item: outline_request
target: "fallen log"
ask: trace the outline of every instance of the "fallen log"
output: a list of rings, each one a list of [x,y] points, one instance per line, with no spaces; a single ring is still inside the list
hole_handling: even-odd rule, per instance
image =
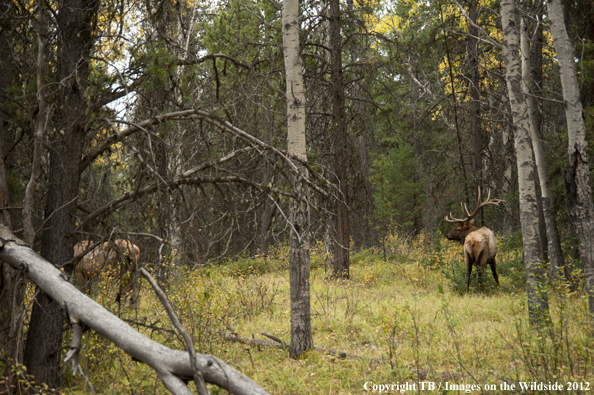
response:
[[[151,366],[169,391],[174,394],[192,394],[186,383],[193,380],[194,374],[188,353],[171,349],[144,336],[77,289],[69,280],[67,275],[37,254],[25,243],[12,234],[7,227],[0,225],[0,259],[18,270],[24,271],[30,279],[64,309],[71,322],[82,323],[111,341],[134,359]],[[210,355],[196,353],[196,363],[206,382],[220,387],[234,394],[269,394],[248,377],[228,365],[220,359]]]

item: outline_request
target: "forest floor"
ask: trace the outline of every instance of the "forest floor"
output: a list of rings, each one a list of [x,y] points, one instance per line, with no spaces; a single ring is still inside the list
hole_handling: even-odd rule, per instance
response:
[[[214,354],[241,371],[273,394],[358,394],[367,392],[404,393],[591,393],[594,389],[593,341],[582,286],[572,293],[565,285],[547,286],[552,324],[547,328],[539,330],[529,326],[520,248],[513,248],[514,242],[500,240],[499,268],[501,287],[494,286],[490,270],[485,273],[483,292],[464,293],[464,272],[461,245],[422,235],[414,240],[403,240],[394,235],[386,240],[387,254],[377,250],[364,250],[351,254],[351,280],[327,280],[329,268],[321,244],[312,249],[311,308],[314,346],[350,354],[345,358],[320,350],[310,351],[297,360],[289,358],[288,351],[280,347],[255,346],[230,340],[232,333],[250,338],[269,340],[262,332],[290,342],[290,311],[287,248],[280,248],[267,258],[245,258],[223,265],[191,270],[169,266],[165,289],[182,323],[192,335],[198,352]],[[93,333],[86,333],[80,362],[97,392],[109,394],[163,394],[168,393],[149,367],[135,362],[108,341]],[[185,348],[147,282],[142,280],[139,303],[120,310],[119,315],[148,336],[174,349]],[[69,382],[64,394],[91,394],[85,379],[67,374]],[[563,391],[521,391],[520,382],[564,385]],[[111,296],[95,290],[98,301],[105,303]],[[212,394],[227,393],[211,386]]]

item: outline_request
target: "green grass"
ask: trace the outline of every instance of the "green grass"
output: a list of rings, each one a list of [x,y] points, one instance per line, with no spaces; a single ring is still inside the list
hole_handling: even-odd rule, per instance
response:
[[[422,380],[445,383],[495,385],[499,394],[502,381],[584,382],[593,379],[592,340],[586,302],[581,293],[570,293],[565,287],[550,292],[552,327],[540,332],[528,326],[524,285],[518,280],[515,260],[521,251],[508,251],[500,256],[501,288],[490,287],[485,293],[461,294],[454,290],[457,284],[443,273],[446,266],[463,272],[461,246],[436,240],[433,247],[427,247],[423,234],[418,240],[392,246],[387,263],[378,251],[368,250],[353,254],[350,281],[327,280],[322,246],[312,249],[311,298],[312,327],[315,346],[358,355],[361,359],[341,359],[312,350],[297,360],[290,359],[287,351],[279,348],[259,348],[223,340],[230,327],[242,336],[262,338],[263,331],[290,342],[290,315],[287,248],[279,249],[266,261],[262,258],[249,258],[236,263],[193,270],[170,268],[167,292],[184,326],[192,334],[197,351],[216,355],[250,377],[273,394],[357,394],[365,392],[363,387],[366,382],[381,384],[417,383],[417,371],[423,373]],[[86,333],[80,362],[99,393],[168,393],[150,368],[136,362],[96,334]],[[184,347],[148,285],[142,281],[140,303],[121,312],[122,317],[140,324],[137,328],[146,335],[173,348],[180,349]],[[84,379],[67,374],[69,387],[63,389],[64,394],[90,394]],[[212,394],[226,393],[211,386]]]

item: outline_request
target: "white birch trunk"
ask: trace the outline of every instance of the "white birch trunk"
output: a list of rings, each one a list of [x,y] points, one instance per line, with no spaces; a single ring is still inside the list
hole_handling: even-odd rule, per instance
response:
[[[541,322],[548,319],[548,294],[538,291],[538,281],[545,281],[541,264],[542,260],[542,252],[540,246],[540,230],[538,224],[538,211],[535,187],[535,179],[536,175],[529,133],[529,121],[527,104],[522,90],[521,68],[519,54],[519,29],[513,0],[502,0],[500,4],[502,25],[504,37],[503,49],[507,87],[515,132],[514,145],[516,155],[518,175],[520,214],[527,281],[527,291],[530,321],[534,323]]]
[[[550,271],[551,279],[555,280],[559,278],[560,273],[559,268],[565,265],[558,235],[549,177],[548,169],[546,164],[539,126],[537,119],[538,104],[535,98],[530,96],[532,88],[530,58],[532,53],[525,19],[522,19],[521,40],[522,68],[522,87],[527,101],[530,124],[530,132],[536,165],[540,183],[540,190],[547,237],[547,244],[550,260]]]
[[[592,200],[591,186],[589,176],[589,161],[587,151],[586,129],[583,114],[583,109],[579,94],[579,88],[576,73],[576,67],[571,44],[567,32],[564,20],[562,5],[560,0],[548,0],[547,5],[548,15],[551,22],[551,29],[559,66],[566,115],[568,134],[568,164],[566,172],[566,183],[568,212],[576,231],[581,259],[583,264],[586,288],[589,300],[589,309],[594,323],[594,242],[594,206]]]
[[[301,163],[307,161],[306,150],[305,121],[305,99],[300,51],[299,34],[300,29],[299,18],[299,0],[284,0],[282,16],[283,42],[283,47],[286,76],[286,86],[288,142],[288,153],[300,161],[292,161],[295,167],[292,178],[292,195],[291,205],[290,262],[291,338],[290,353],[292,357],[297,357],[307,350],[313,347],[310,308],[310,280],[309,234],[308,188],[306,183],[302,181],[302,177],[307,177],[307,168]]]

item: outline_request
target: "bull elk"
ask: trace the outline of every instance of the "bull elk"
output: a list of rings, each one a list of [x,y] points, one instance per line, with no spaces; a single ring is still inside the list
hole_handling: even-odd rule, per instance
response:
[[[495,282],[499,285],[498,275],[496,269],[496,257],[497,249],[495,237],[491,230],[484,226],[480,228],[474,226],[474,218],[484,206],[491,205],[498,205],[504,200],[496,199],[490,199],[490,195],[491,191],[489,189],[487,199],[481,203],[481,195],[479,187],[477,203],[477,206],[472,213],[469,213],[467,205],[460,203],[467,216],[463,219],[454,218],[450,212],[449,219],[446,215],[445,220],[459,225],[446,235],[446,239],[459,241],[463,246],[465,262],[466,278],[466,291],[468,294],[471,273],[473,265],[477,266],[477,284],[478,290],[480,293],[480,283],[482,274],[487,264],[489,264],[491,268]]]
[[[140,257],[140,250],[135,244],[127,240],[117,239],[112,242],[105,242],[96,247],[84,255],[74,267],[74,273],[78,284],[84,294],[89,294],[93,283],[97,280],[102,272],[109,269],[118,270],[119,268],[120,277],[124,274],[124,267],[117,264],[121,262],[129,268],[136,268]],[[134,282],[130,279],[125,283],[121,277],[118,294],[115,301],[120,302],[121,298],[124,294],[132,291]],[[93,242],[88,240],[84,240],[76,244],[74,248],[74,255],[81,255]]]

